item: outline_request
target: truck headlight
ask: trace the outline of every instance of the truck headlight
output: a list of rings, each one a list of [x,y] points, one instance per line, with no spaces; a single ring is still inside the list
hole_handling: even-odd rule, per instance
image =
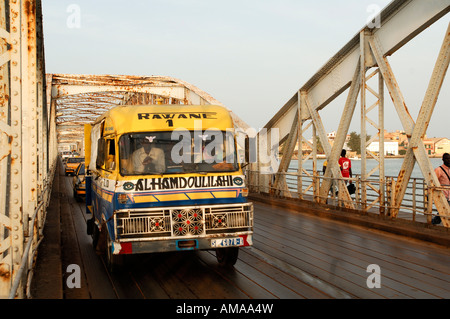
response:
[[[119,194],[118,196],[118,200],[119,204],[126,204],[127,202],[127,194]]]

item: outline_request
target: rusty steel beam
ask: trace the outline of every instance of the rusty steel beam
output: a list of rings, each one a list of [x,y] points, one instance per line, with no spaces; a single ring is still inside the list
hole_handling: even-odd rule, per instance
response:
[[[328,163],[326,173],[320,189],[320,197],[324,203],[325,202],[324,198],[327,196],[332,182],[329,178],[332,176],[335,178],[340,178],[341,176],[340,170],[338,165],[338,161],[345,142],[346,138],[356,106],[359,91],[362,72],[360,73],[361,65],[357,63],[352,81],[338,128],[335,141],[327,158]],[[351,198],[347,191],[344,199],[351,200]],[[345,185],[340,182],[340,189],[346,189]]]
[[[365,180],[377,170],[380,170],[379,183],[384,184],[384,165],[382,155],[377,156],[365,150],[367,144],[378,137],[383,150],[384,140],[384,118],[383,87],[385,83],[393,97],[395,107],[408,136],[411,136],[415,124],[404,105],[404,99],[392,79],[393,74],[385,57],[393,54],[400,48],[432,24],[447,14],[450,10],[450,5],[448,0],[423,1],[419,0],[394,0],[385,8],[381,12],[379,16],[380,26],[375,28],[366,26],[356,35],[295,93],[267,123],[264,127],[269,130],[274,129],[279,129],[280,140],[284,140],[290,133],[298,109],[301,104],[299,92],[304,92],[311,108],[310,112],[301,113],[301,117],[297,120],[301,123],[307,120],[313,120],[314,124],[313,131],[323,135],[321,124],[315,116],[344,91],[350,87],[356,66],[362,63],[361,76],[361,106],[362,114],[361,119],[362,131],[362,181],[366,183],[362,190],[367,186],[379,193],[380,212],[384,214],[384,190],[382,185],[376,191],[373,183]],[[377,66],[379,74],[373,73],[367,77],[378,74],[378,92],[366,85],[366,70]],[[431,166],[423,154],[418,156],[422,162],[421,168],[429,182]],[[365,168],[365,161],[368,156],[378,159],[379,165],[368,173]],[[366,122],[378,129],[378,134],[366,142],[365,136],[366,128]],[[371,105],[366,105],[366,90],[378,98],[378,102]],[[378,124],[365,114],[378,106]],[[325,181],[321,194],[323,195],[330,181]],[[313,169],[316,170],[315,163],[315,150],[313,150]],[[325,153],[329,159],[330,153],[325,144]],[[447,208],[443,204],[438,204],[440,211]],[[365,207],[368,209],[374,205],[375,201]],[[407,166],[409,171],[413,168],[413,163]],[[377,60],[372,54],[377,49]],[[397,193],[397,202],[402,197]],[[374,49],[374,39],[378,46]],[[301,162],[297,172],[301,172]],[[420,142],[418,148],[423,148]],[[418,154],[423,152],[419,149]]]
[[[284,143],[282,159],[277,172],[273,186],[276,189],[280,188],[280,185],[283,189],[282,192],[289,192],[288,188],[286,184],[286,176],[282,173],[286,173],[289,167],[294,151],[296,143],[298,139],[298,113],[294,120],[291,126],[291,132],[288,137]]]
[[[430,186],[441,186],[435,177],[433,170],[427,169],[431,166],[427,156],[422,154],[424,151],[422,140],[426,132],[444,80],[449,65],[450,57],[450,23],[449,23],[430,81],[420,110],[410,138],[409,145],[398,179],[396,186],[396,206],[392,213],[394,217],[398,215],[398,208],[403,198],[406,191],[407,184],[416,160],[418,161],[423,174]],[[445,216],[449,214],[450,209],[441,191],[433,191],[433,199],[439,213]],[[443,217],[443,222],[448,228],[450,222]]]
[[[72,135],[73,141],[82,141],[84,133],[81,127],[86,123],[93,122],[99,116],[114,106],[122,105],[155,104],[158,98],[162,98],[164,104],[208,104],[223,105],[223,104],[191,84],[171,77],[157,76],[98,75],[85,75],[53,74],[51,86],[52,100],[56,102],[56,122],[60,132],[68,123],[80,126],[80,133]],[[237,127],[248,128],[248,125],[230,110],[230,112]]]
[[[48,136],[49,119],[45,91],[46,87],[41,0],[26,0],[9,1],[5,0],[0,3],[0,34],[1,40],[0,55],[0,176],[0,297],[21,298],[25,296],[25,288],[34,257],[34,251],[42,231],[49,194],[52,172],[51,164],[53,160],[48,154]]]
[[[11,54],[10,67],[10,89],[11,93],[10,100],[11,111],[10,112],[12,135],[11,155],[10,170],[11,174],[10,181],[11,189],[9,203],[9,209],[11,221],[10,226],[12,231],[10,233],[11,246],[9,249],[9,261],[8,270],[4,269],[1,273],[9,275],[9,285],[3,288],[1,294],[3,294],[5,288],[9,290],[11,288],[14,271],[18,270],[23,252],[24,246],[23,225],[22,221],[23,211],[28,209],[22,201],[22,192],[23,188],[22,179],[22,145],[23,141],[22,136],[22,120],[21,111],[23,91],[21,84],[21,76],[23,49],[22,41],[27,41],[21,38],[21,17],[23,9],[20,2],[9,3],[10,35]],[[21,13],[20,15],[14,15],[13,11]]]
[[[406,1],[402,0],[393,0],[380,14],[381,27],[372,30],[380,39],[383,50],[382,55],[391,55],[429,26],[449,12],[450,6],[447,0],[435,0],[431,1],[413,0]],[[315,108],[319,110],[325,107],[350,86],[353,75],[353,71],[359,62],[360,52],[360,34],[359,32],[340,50],[299,89],[308,92],[309,99],[314,104]],[[290,131],[290,124],[294,115],[297,104],[297,93],[272,117],[264,127],[268,128],[277,127],[280,131],[280,138],[283,139]]]
[[[384,85],[383,79],[378,68],[366,76],[366,72],[376,65],[372,55],[368,40],[372,34],[372,30],[366,29],[360,32],[361,83],[360,87],[361,119],[361,131],[360,135],[361,139],[361,147],[360,197],[358,200],[361,204],[361,209],[366,212],[379,201],[379,211],[384,214],[384,183],[385,181],[384,174],[384,93],[383,89]],[[378,154],[369,151],[367,148],[378,136],[379,148]],[[379,163],[368,173],[366,164],[368,155]],[[368,85],[368,81],[376,75],[378,76],[378,93]],[[377,130],[377,134],[368,139],[367,136],[367,123],[371,125]],[[367,187],[377,192],[378,196],[370,203],[367,194]],[[367,114],[378,106],[378,123],[370,118]],[[377,169],[379,172],[378,185],[373,184],[369,179]],[[376,98],[376,102],[367,106],[367,92]]]
[[[447,54],[448,36],[441,51],[437,66],[434,70],[430,85],[427,91],[427,96],[431,94],[434,97],[431,99],[432,103],[427,103],[423,105],[420,115],[423,117],[424,124],[418,126],[414,141],[415,147],[411,148],[415,157],[406,156],[399,174],[395,189],[396,196],[394,206],[395,208],[399,207],[403,198],[409,178],[413,169],[415,160],[417,160],[428,186],[432,187],[436,187],[439,183],[430,162],[421,137],[425,133],[420,130],[426,127],[426,123],[431,116],[432,110],[438,94],[441,84],[437,85],[437,91],[435,88],[437,83],[442,83],[445,72],[448,67],[448,59],[440,57]],[[375,35],[369,41],[372,51],[380,69],[403,127],[408,136],[412,136],[415,124],[406,106],[406,104],[395,77],[386,57],[381,55],[382,51]],[[449,208],[442,191],[434,191],[433,196],[434,202],[439,213],[445,216],[449,216]],[[444,225],[448,227],[450,223],[444,218]],[[393,209],[393,217],[396,217],[396,209]]]

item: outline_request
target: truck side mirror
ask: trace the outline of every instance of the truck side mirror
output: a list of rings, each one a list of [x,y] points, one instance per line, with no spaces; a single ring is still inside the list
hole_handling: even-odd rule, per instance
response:
[[[104,165],[105,161],[105,140],[101,138],[98,140],[97,147],[97,153],[96,166],[97,168],[101,168]]]
[[[245,138],[245,154],[244,159],[245,163],[249,163],[250,155],[249,146],[250,144],[248,134]]]
[[[112,171],[115,170],[115,163],[114,161],[110,161],[109,163],[108,161],[108,170]]]

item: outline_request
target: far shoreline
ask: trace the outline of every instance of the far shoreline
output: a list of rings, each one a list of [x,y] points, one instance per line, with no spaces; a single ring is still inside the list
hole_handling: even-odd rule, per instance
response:
[[[386,159],[392,159],[403,158],[406,156],[404,155],[390,155],[383,157]],[[428,155],[428,158],[442,158],[443,154],[438,154],[440,155],[433,154],[435,155]],[[326,158],[325,154],[318,154],[316,155],[317,159],[326,159]],[[359,156],[357,157],[349,157],[350,160],[361,160],[361,157]],[[298,159],[297,155],[293,155],[292,158],[293,160],[297,160]],[[312,158],[309,158],[309,160],[312,160]],[[368,159],[370,159],[369,157]],[[280,156],[281,158],[281,155]]]

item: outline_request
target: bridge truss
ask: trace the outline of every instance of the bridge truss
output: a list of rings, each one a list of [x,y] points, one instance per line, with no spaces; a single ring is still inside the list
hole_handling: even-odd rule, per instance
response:
[[[256,191],[276,193],[283,196],[302,198],[312,188],[314,200],[325,204],[332,182],[339,185],[339,202],[347,208],[362,210],[366,212],[377,206],[381,214],[394,218],[398,215],[415,163],[419,165],[427,185],[429,208],[434,204],[439,214],[446,217],[450,216],[450,209],[427,155],[423,141],[432,114],[449,64],[450,54],[450,27],[445,31],[442,45],[418,116],[415,121],[410,114],[388,58],[404,45],[429,26],[446,15],[450,9],[449,0],[433,1],[410,0],[406,1],[397,0],[390,3],[378,16],[380,24],[373,27],[366,26],[335,55],[306,83],[293,96],[276,114],[267,124],[259,137],[263,141],[269,140],[264,134],[270,135],[271,130],[277,129],[283,145],[281,160],[278,171],[275,176],[260,174],[261,167],[253,166],[251,179],[256,187]],[[384,173],[384,89],[385,85],[389,91],[394,107],[409,140],[409,146],[402,167],[396,180],[387,183]],[[350,195],[341,176],[338,160],[346,139],[351,121],[354,117],[358,96],[360,101],[361,116],[359,120],[361,125],[361,175],[358,181],[358,208]],[[348,92],[333,145],[329,143],[320,113],[327,111],[327,106],[345,92]],[[323,147],[328,163],[328,168],[320,183],[317,173],[317,148],[318,140]],[[298,166],[296,175],[288,172],[296,145],[299,145]],[[379,139],[380,149],[378,154],[368,151],[367,146],[375,139]],[[287,184],[288,175],[297,176],[296,195]],[[370,157],[379,163],[374,169],[368,171],[366,163]],[[367,126],[373,126],[378,133],[367,140]],[[313,151],[307,157],[301,150],[303,144],[308,144]],[[306,161],[313,159],[313,172],[308,172],[304,167]],[[313,141],[309,142],[304,135],[308,129],[312,129]],[[450,227],[449,218],[442,218],[444,226]],[[368,191],[376,192],[376,196],[371,199],[367,196]],[[310,184],[305,186],[303,176],[309,177]],[[270,145],[263,146],[263,152],[269,151]]]
[[[55,116],[58,144],[66,143],[81,144],[83,139],[84,133],[83,125],[92,122],[100,115],[111,108],[120,105],[167,104],[176,104],[185,105],[192,104],[203,105],[208,104],[223,105],[213,97],[189,83],[171,77],[159,76],[98,75],[83,75],[47,74],[48,81],[51,85],[51,99],[52,107],[55,111]],[[229,110],[237,126],[247,128],[247,124]]]
[[[152,76],[148,77],[45,74],[45,65],[41,0],[5,0],[0,2],[0,270],[0,297],[26,298],[36,251],[43,237],[43,231],[56,165],[58,143],[73,143],[82,140],[82,125],[91,121],[106,110],[117,105],[153,103],[161,98],[163,104],[221,104],[209,95],[188,83],[168,77]],[[422,139],[428,124],[448,65],[449,53],[449,29],[446,34],[419,116],[416,121],[411,118],[387,58],[424,29],[447,14],[449,10],[448,0],[422,1],[418,0],[402,1],[398,0],[391,3],[381,14],[381,27],[376,29],[364,28],[294,95],[266,125],[269,130],[277,128],[285,141],[282,160],[273,188],[286,193],[285,173],[297,140],[302,146],[304,132],[311,127],[322,143],[331,167],[325,177],[339,177],[339,169],[336,164],[356,106],[357,96],[361,95],[362,122],[377,126],[382,140],[383,124],[383,82],[387,86],[411,145],[395,185],[394,202],[387,213],[395,218],[396,210],[404,195],[405,188],[415,162],[419,163],[432,192],[432,198],[441,216],[448,216],[449,209],[425,152]],[[333,147],[327,143],[325,130],[319,112],[348,88],[349,91],[340,122],[337,138]],[[322,201],[331,181],[326,179],[321,185],[313,184],[318,201]],[[378,189],[366,178],[374,173],[364,170],[361,181],[363,189]],[[258,187],[262,191],[269,187],[270,177],[259,174]],[[340,180],[341,188],[339,195],[347,207],[354,207]],[[366,92],[375,96],[378,102],[366,105]],[[369,113],[378,108],[378,122],[369,118]],[[232,114],[238,127],[248,128],[244,122]],[[370,79],[378,79],[379,87],[374,89],[369,83]],[[379,156],[379,170],[383,171],[384,159]],[[299,161],[298,172],[303,172],[303,162]],[[377,156],[366,152],[363,158]],[[443,218],[444,226],[449,227],[448,219]],[[316,160],[314,140],[312,158]],[[367,202],[367,210],[374,204]],[[380,183],[385,178],[380,173]],[[380,194],[379,202],[384,201]]]
[[[33,260],[33,253],[40,243],[47,204],[48,205],[56,158],[49,156],[49,152],[55,140],[51,133],[45,90],[46,86],[42,20],[41,1],[37,0],[21,1],[0,1],[0,164],[0,297],[7,297],[20,286],[19,297],[23,296],[23,292]]]

